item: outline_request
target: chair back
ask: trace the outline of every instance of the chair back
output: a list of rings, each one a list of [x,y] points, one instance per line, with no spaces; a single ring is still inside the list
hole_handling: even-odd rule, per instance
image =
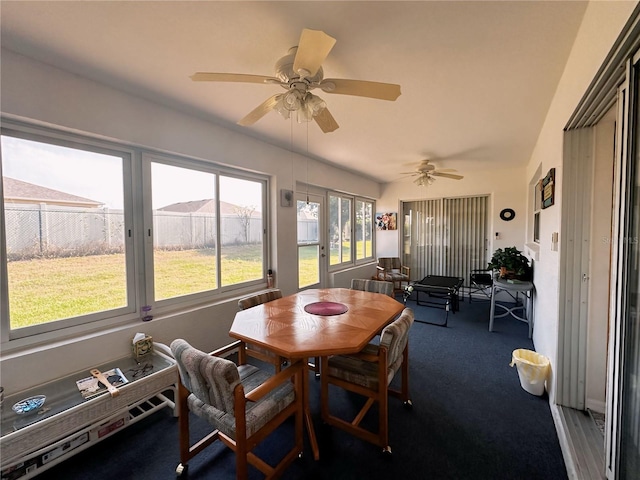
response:
[[[480,269],[476,269],[471,271],[470,275],[470,279],[471,285],[492,285],[493,281],[492,270]]]
[[[399,257],[379,257],[378,260],[378,265],[383,268],[387,271],[396,270],[401,270],[402,264]]]
[[[393,297],[394,295],[394,287],[392,282],[375,280],[363,279],[351,279],[351,289],[384,294]]]
[[[238,369],[235,363],[220,357],[212,356],[193,347],[183,339],[176,339],[171,343],[170,347],[177,364],[182,383],[187,389],[201,401],[231,415],[234,415],[234,389],[241,382]]]
[[[388,370],[395,372],[402,362],[403,358],[403,353],[408,341],[408,335],[410,328],[414,321],[414,314],[413,310],[409,308],[405,308],[399,317],[382,330],[380,340],[380,345],[387,347],[387,362]]]
[[[244,297],[238,300],[238,306],[239,310],[244,310],[277,299],[282,298],[282,293],[280,289],[274,288]]]

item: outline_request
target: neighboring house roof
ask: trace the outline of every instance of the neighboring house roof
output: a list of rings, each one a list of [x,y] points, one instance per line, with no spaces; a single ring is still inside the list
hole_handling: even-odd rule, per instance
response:
[[[160,211],[165,211],[187,213],[215,213],[216,204],[214,199],[205,199],[201,200],[175,203],[158,209]],[[220,215],[237,215],[239,209],[243,208],[243,207],[223,201],[220,201]],[[261,213],[256,210],[252,213],[252,217],[260,217]]]
[[[100,202],[38,185],[11,178],[7,176],[3,177],[4,199],[5,203],[38,204],[47,204],[52,205],[81,207],[96,208],[105,205]]]

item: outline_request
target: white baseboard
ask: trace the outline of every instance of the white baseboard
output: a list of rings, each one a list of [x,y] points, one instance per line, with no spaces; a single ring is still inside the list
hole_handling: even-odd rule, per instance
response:
[[[573,451],[573,447],[567,435],[564,417],[558,405],[554,404],[550,404],[550,408],[554,422],[557,434],[567,471],[567,475],[570,480],[579,480],[577,469],[575,463],[575,456]]]

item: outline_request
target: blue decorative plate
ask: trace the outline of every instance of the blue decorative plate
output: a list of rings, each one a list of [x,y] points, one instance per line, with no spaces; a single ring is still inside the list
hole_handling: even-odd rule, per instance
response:
[[[23,414],[32,412],[37,410],[42,407],[46,399],[46,395],[38,395],[21,400],[14,404],[11,408],[18,414]]]

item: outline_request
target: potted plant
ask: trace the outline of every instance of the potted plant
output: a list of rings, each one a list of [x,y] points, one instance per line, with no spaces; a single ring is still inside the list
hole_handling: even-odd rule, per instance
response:
[[[488,268],[499,271],[500,278],[517,278],[523,280],[530,280],[531,274],[531,267],[527,258],[516,247],[507,247],[503,249],[498,248],[494,253],[488,265]]]

